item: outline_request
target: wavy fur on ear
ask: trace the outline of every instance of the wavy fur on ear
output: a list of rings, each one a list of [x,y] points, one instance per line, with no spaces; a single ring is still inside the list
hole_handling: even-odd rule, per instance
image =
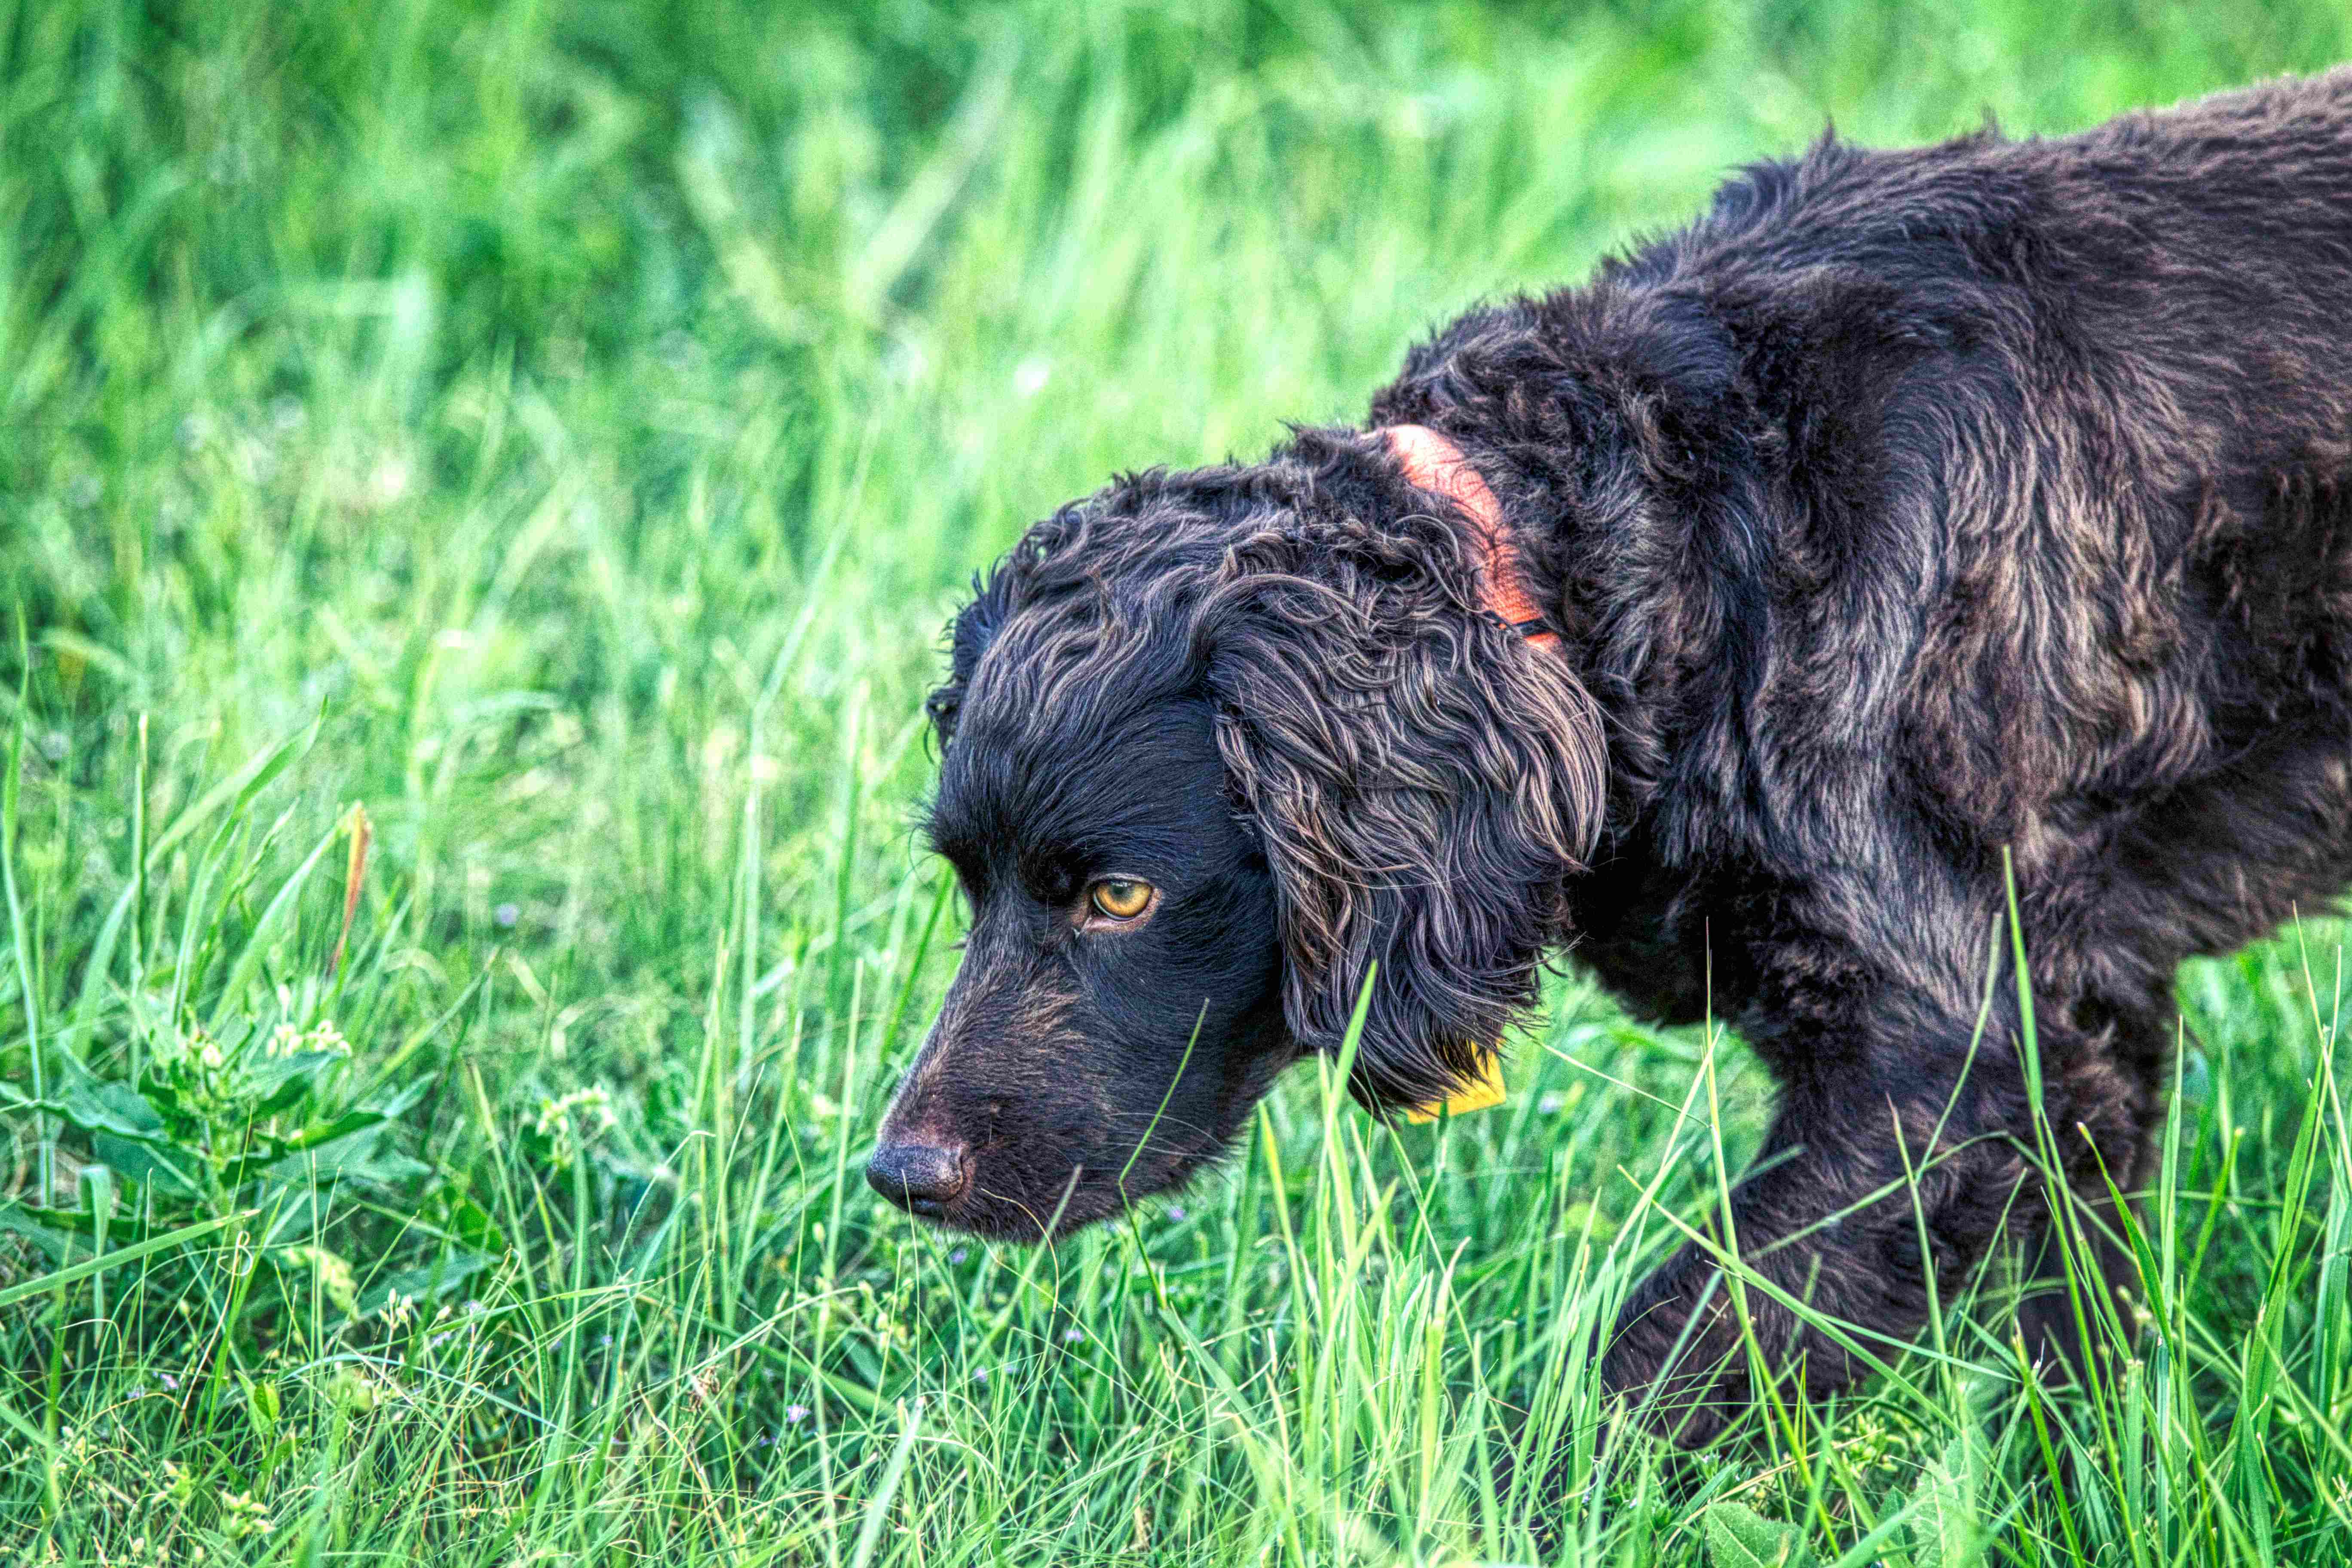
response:
[[[1373,964],[1379,968],[1349,1087],[1367,1106],[1390,1109],[1436,1102],[1468,1079],[1516,1016],[1536,1005],[1545,953],[1569,937],[1565,889],[1589,852],[1604,810],[1605,754],[1599,711],[1565,660],[1528,643],[1479,608],[1475,572],[1454,504],[1405,485],[1390,460],[1349,438],[1323,438],[1301,437],[1299,456],[1325,456],[1318,498],[1328,501],[1339,470],[1387,468],[1381,488],[1412,510],[1368,521],[1357,507],[1312,504],[1274,516],[1235,544],[1202,625],[1222,752],[1277,877],[1287,963],[1286,1007],[1292,1032],[1311,1049],[1337,1051]]]

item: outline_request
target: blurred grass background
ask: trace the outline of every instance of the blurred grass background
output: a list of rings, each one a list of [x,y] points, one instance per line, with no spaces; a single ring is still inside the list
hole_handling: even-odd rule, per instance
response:
[[[1353,420],[1413,337],[1479,298],[1555,283],[1693,210],[1727,169],[1819,136],[1913,142],[1979,126],[2042,133],[2352,54],[2339,4],[1900,4],[790,5],[50,1],[0,9],[0,713],[12,735],[1,1021],[0,1558],[47,1563],[373,1561],[885,1563],[1463,1562],[2313,1563],[2352,1561],[2352,1159],[2331,1075],[2336,927],[2194,971],[2173,1181],[2149,1211],[2149,1338],[2095,1399],[2047,1398],[2019,1376],[1991,1315],[1964,1315],[1862,1400],[1749,1436],[1695,1471],[1630,1443],[1596,1458],[1584,1335],[1750,1139],[1762,1084],[1705,1035],[1640,1031],[1570,981],[1505,1111],[1391,1138],[1299,1076],[1216,1180],[1048,1256],[957,1244],[870,1204],[856,1161],[945,974],[953,910],[908,829],[929,765],[917,715],[958,585],[1034,517],[1120,468],[1256,454],[1291,420]],[[1541,1498],[1541,1460],[1564,1440],[1566,1496]],[[1702,1116],[1721,1062],[1727,1128]]]

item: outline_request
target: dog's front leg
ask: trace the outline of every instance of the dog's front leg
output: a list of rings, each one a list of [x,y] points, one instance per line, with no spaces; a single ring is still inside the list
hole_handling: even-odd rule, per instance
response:
[[[1706,1244],[1688,1243],[1633,1292],[1603,1360],[1604,1386],[1627,1399],[1645,1424],[1688,1445],[1705,1441],[1755,1402],[1759,1369],[1790,1395],[1816,1400],[1851,1383],[1922,1327],[1933,1302],[1951,1303],[2008,1226],[2030,1223],[2035,1204],[2015,1195],[2031,1173],[2032,1118],[2022,1074],[2012,1056],[1990,1045],[1970,1055],[1968,1033],[1957,1031],[1936,1046],[1850,1047],[1790,1076],[1778,1118],[1752,1173],[1738,1184]],[[1729,1280],[1717,1264],[1723,1253],[1738,1257],[1746,1273]]]

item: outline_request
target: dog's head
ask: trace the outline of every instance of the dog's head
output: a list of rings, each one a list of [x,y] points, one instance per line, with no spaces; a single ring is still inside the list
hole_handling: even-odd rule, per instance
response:
[[[1557,651],[1531,647],[1481,610],[1475,557],[1451,506],[1411,487],[1374,437],[1308,434],[1268,465],[1129,478],[1034,526],[954,622],[951,673],[929,702],[942,758],[929,833],[959,877],[971,918],[961,964],[932,1030],[889,1110],[867,1175],[877,1189],[921,1215],[986,1235],[1056,1236],[1179,1183],[1225,1147],[1281,1069],[1308,1052],[1336,1052],[1366,995],[1350,1090],[1378,1110],[1434,1102],[1461,1084],[1536,994],[1546,950],[1563,938],[1565,885],[1588,851],[1603,800],[1603,755],[1595,708]]]

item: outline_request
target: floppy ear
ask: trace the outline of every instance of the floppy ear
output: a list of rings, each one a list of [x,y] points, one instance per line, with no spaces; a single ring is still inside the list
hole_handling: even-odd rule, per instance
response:
[[[1218,741],[1242,808],[1255,821],[1276,881],[1286,963],[1286,1014],[1295,1037],[1313,1049],[1337,1052],[1372,964],[1379,966],[1349,1087],[1360,1102],[1380,1110],[1435,1103],[1467,1081],[1515,1017],[1536,1004],[1546,950],[1566,938],[1566,880],[1582,868],[1605,802],[1604,745],[1597,709],[1558,650],[1533,647],[1477,607],[1475,573],[1454,530],[1431,517],[1388,521],[1377,533],[1350,520],[1311,520],[1291,513],[1235,548],[1202,627],[1203,655],[1219,709]]]
[[[970,683],[980,660],[1002,624],[1006,595],[1003,572],[989,579],[973,578],[973,598],[958,612],[949,627],[950,656],[949,677],[927,697],[925,710],[942,752],[953,740]]]

